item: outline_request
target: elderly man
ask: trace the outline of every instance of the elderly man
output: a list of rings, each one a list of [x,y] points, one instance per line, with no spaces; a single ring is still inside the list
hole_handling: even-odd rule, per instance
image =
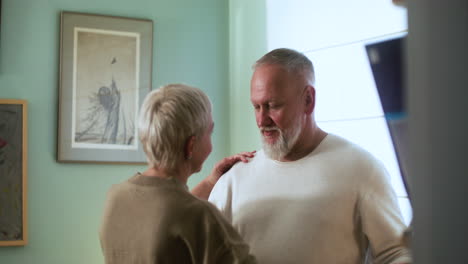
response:
[[[314,116],[315,101],[314,72],[311,61],[301,53],[288,49],[277,49],[266,54],[256,62],[251,83],[251,100],[264,146],[249,163],[237,164],[216,183],[208,199],[219,208],[250,246],[259,263],[364,263],[369,248],[374,263],[410,263],[411,259],[408,251],[402,244],[402,235],[406,227],[403,222],[397,203],[396,196],[389,182],[386,170],[371,154],[341,137],[325,132],[317,126]]]

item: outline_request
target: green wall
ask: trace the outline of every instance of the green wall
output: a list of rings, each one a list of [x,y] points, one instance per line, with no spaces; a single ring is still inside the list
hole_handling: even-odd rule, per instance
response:
[[[267,52],[266,28],[266,5],[265,0],[229,0],[229,42],[230,46],[229,53],[229,73],[230,87],[229,94],[230,106],[229,110],[230,118],[230,149],[231,153],[235,153],[248,150],[258,150],[260,147],[260,135],[255,120],[253,109],[250,100],[250,81],[252,73],[252,66],[255,61]]]
[[[82,164],[65,164],[56,162],[57,112],[58,108],[59,14],[63,10],[150,19],[154,21],[153,72],[153,88],[172,82],[182,82],[201,87],[213,100],[216,127],[213,139],[214,149],[202,172],[192,177],[188,184],[192,186],[208,173],[214,162],[229,153],[229,115],[228,102],[229,77],[228,72],[229,62],[229,5],[228,1],[214,0],[79,0],[2,0],[0,47],[0,98],[25,99],[29,104],[28,138],[29,142],[28,167],[29,244],[23,247],[0,247],[0,264],[18,263],[63,264],[103,262],[98,239],[98,228],[105,195],[111,184],[119,182],[129,177],[135,172],[144,170],[145,166]]]

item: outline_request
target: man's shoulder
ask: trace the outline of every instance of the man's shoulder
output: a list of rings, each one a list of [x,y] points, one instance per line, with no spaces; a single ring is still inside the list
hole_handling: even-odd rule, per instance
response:
[[[265,154],[263,150],[262,149],[258,151],[257,152],[254,157],[250,159],[248,163],[240,162],[236,163],[223,177],[227,176],[230,177],[238,177],[249,173],[256,168],[260,167],[265,161]]]
[[[326,151],[331,159],[337,162],[343,166],[340,167],[346,167],[351,170],[352,169],[359,171],[369,171],[380,170],[384,168],[383,163],[375,156],[363,147],[347,139],[340,136],[334,135],[329,135],[329,140]]]
[[[212,202],[220,197],[229,196],[233,185],[236,185],[240,183],[251,182],[251,180],[256,178],[251,175],[258,171],[261,164],[265,162],[265,158],[263,150],[259,150],[254,157],[250,159],[248,163],[240,162],[236,163],[232,168],[221,177],[215,185],[208,200]]]
[[[339,153],[341,153],[344,155],[350,155],[350,157],[354,157],[356,158],[368,160],[369,159],[373,161],[374,157],[369,151],[365,149],[361,146],[354,142],[350,140],[337,135],[331,134],[327,137],[329,137],[329,142],[330,148]]]

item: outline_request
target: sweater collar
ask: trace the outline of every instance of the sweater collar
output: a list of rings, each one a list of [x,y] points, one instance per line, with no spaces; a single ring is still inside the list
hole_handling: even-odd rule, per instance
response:
[[[176,186],[181,187],[188,191],[188,187],[186,184],[174,177],[164,178],[157,177],[147,176],[142,175],[139,171],[134,176],[129,179],[128,181],[134,184],[148,186]]]

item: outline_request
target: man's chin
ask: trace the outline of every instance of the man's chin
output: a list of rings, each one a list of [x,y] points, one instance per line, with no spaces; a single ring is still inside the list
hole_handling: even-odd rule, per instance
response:
[[[279,161],[280,160],[285,156],[281,154],[276,151],[272,150],[273,149],[264,148],[264,151],[267,157],[271,158],[269,159],[277,160]]]
[[[268,147],[273,148],[274,146],[278,141],[278,137],[264,136],[262,136],[263,144],[266,146],[270,146]]]
[[[277,146],[273,144],[269,144],[264,141],[263,144],[263,148],[265,153],[268,157],[272,159],[277,160],[281,159],[282,157],[281,151],[279,151]]]

